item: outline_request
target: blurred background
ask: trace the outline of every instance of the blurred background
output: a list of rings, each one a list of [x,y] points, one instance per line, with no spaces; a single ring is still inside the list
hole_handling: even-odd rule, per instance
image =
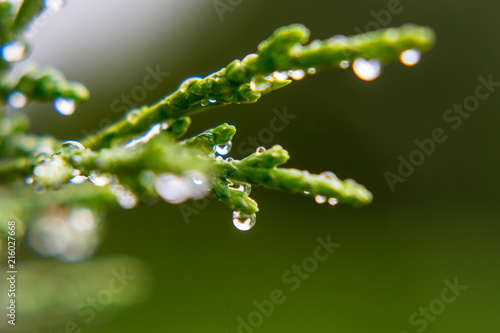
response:
[[[65,7],[32,30],[33,53],[20,67],[34,63],[56,66],[70,79],[82,81],[91,90],[91,99],[71,117],[60,116],[47,105],[31,104],[26,108],[32,120],[32,132],[53,134],[62,139],[74,139],[99,128],[123,115],[122,94],[130,94],[152,69],[163,73],[156,88],[129,102],[136,105],[153,103],[174,89],[188,76],[204,76],[251,52],[278,27],[301,22],[312,30],[312,40],[409,23],[431,26],[437,32],[437,45],[417,66],[389,65],[375,82],[363,82],[350,69],[319,72],[261,99],[257,104],[230,106],[194,116],[189,135],[228,121],[238,127],[230,157],[241,158],[247,154],[251,135],[257,138],[258,146],[282,145],[293,156],[286,166],[318,172],[331,170],[341,178],[354,178],[374,193],[374,203],[361,209],[316,204],[313,199],[254,188],[251,195],[261,206],[254,229],[243,233],[232,226],[232,212],[213,199],[177,206],[160,203],[151,207],[139,207],[130,211],[114,210],[106,218],[104,238],[92,261],[67,264],[39,257],[24,242],[18,253],[19,269],[18,332],[262,332],[497,332],[500,326],[500,238],[498,134],[500,91],[494,91],[455,129],[442,118],[448,109],[474,95],[480,76],[500,83],[500,44],[498,40],[500,3],[492,1],[388,1],[142,0],[67,0]],[[428,139],[435,128],[441,128],[448,137],[402,182],[395,183],[393,192],[385,177],[387,171],[397,174],[400,161],[419,148],[414,141]],[[296,117],[271,137],[263,134],[278,109]],[[323,261],[312,260],[319,238],[341,245]],[[4,318],[0,326],[7,331]]]

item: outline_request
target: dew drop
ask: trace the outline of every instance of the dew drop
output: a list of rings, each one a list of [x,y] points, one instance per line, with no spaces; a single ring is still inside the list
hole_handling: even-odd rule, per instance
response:
[[[113,193],[114,194],[118,203],[122,208],[127,209],[132,209],[137,206],[138,200],[137,196],[132,192],[125,187],[121,185],[115,185],[111,187],[112,194]]]
[[[317,70],[314,68],[312,67],[308,69],[307,72],[309,75],[313,75],[316,74]]]
[[[186,173],[183,177],[183,179],[189,190],[189,196],[194,199],[200,199],[204,197],[208,194],[210,190],[210,186],[208,181],[205,176],[201,173],[197,171],[191,171]]]
[[[25,106],[27,102],[27,100],[26,96],[22,93],[18,91],[12,91],[7,97],[7,103],[14,108],[17,109],[21,108]]]
[[[112,181],[112,176],[111,176],[107,174],[101,175],[99,171],[90,171],[88,179],[95,185],[101,187],[109,185]]]
[[[265,152],[266,150],[266,148],[264,147],[258,147],[256,150],[256,155],[259,155]]]
[[[404,65],[409,66],[413,66],[417,64],[420,60],[421,56],[421,52],[415,49],[410,49],[401,53],[400,58],[400,60]]]
[[[84,183],[87,179],[87,177],[81,175],[77,175],[68,181],[73,184],[80,184]]]
[[[217,102],[217,100],[215,99],[209,99],[209,102],[212,103],[212,104]]]
[[[225,162],[230,163],[234,162],[234,158],[230,157],[227,157],[225,160]]]
[[[25,184],[29,185],[33,184],[34,179],[33,178],[32,176],[29,176],[25,178],[24,181]]]
[[[357,58],[353,64],[353,70],[356,75],[361,79],[365,81],[371,81],[375,79],[380,76],[381,72],[381,64],[379,60],[375,58],[368,60],[361,58]]]
[[[326,202],[327,200],[327,198],[326,197],[321,195],[317,195],[315,198],[315,200],[318,204],[322,204]]]
[[[241,231],[247,231],[251,229],[255,224],[256,220],[256,215],[255,213],[250,215],[241,213],[240,211],[234,211],[233,214],[233,223],[236,228]]]
[[[334,180],[338,180],[338,178],[333,172],[329,171],[326,171],[319,174],[320,178],[321,177],[332,179]]]
[[[328,201],[328,203],[332,206],[334,206],[338,204],[338,199],[331,197],[333,198],[329,198]]]
[[[232,184],[228,185],[229,188],[235,190],[239,191],[246,194],[247,196],[250,195],[252,187],[250,184],[246,183],[242,183],[238,184]]]
[[[231,141],[227,141],[229,142],[225,145],[215,145],[214,147],[214,151],[219,155],[227,155],[230,151],[232,147],[232,143]]]
[[[66,98],[60,97],[54,99],[53,105],[56,111],[63,115],[67,116],[71,115],[75,112],[76,106],[74,100]]]
[[[196,81],[196,82],[201,80],[203,78],[199,77],[191,77],[182,82],[179,88],[180,91],[182,92],[186,92],[187,90],[187,89],[191,83]]]
[[[133,109],[129,111],[128,111],[125,117],[127,121],[128,122],[132,123],[133,122],[141,115],[141,111],[138,109]]]
[[[345,69],[349,67],[350,66],[350,62],[348,60],[344,60],[340,62],[340,67],[343,69]]]
[[[190,189],[187,183],[181,178],[173,174],[168,173],[164,173],[157,176],[155,180],[155,188],[159,196],[167,202],[174,204],[179,204],[185,201],[190,198]]]
[[[303,191],[304,195],[310,195],[310,192],[308,191]]]
[[[282,72],[278,71],[274,71],[272,75],[275,80],[280,81],[286,81],[288,78],[288,73],[285,71]]]
[[[80,151],[84,150],[85,148],[80,142],[76,141],[68,140],[70,141],[66,141],[61,144],[61,149],[64,148],[68,147],[69,148],[73,147]]]
[[[303,70],[299,69],[300,70],[290,70],[289,69],[288,74],[292,79],[296,80],[300,80],[304,78],[305,76],[305,72]]]
[[[22,60],[26,55],[26,46],[23,42],[19,41],[13,41],[11,42],[3,45],[0,50],[1,57],[6,61],[9,62],[16,62]]]
[[[266,90],[271,87],[271,82],[268,80],[262,77],[253,77],[250,83],[250,87],[252,91],[259,92],[265,91]]]
[[[328,41],[328,43],[332,46],[340,46],[345,44],[347,40],[347,37],[344,35],[334,35],[336,36],[332,36]]]
[[[64,0],[44,0],[43,2],[45,7],[50,10],[57,11],[61,10],[64,5]]]

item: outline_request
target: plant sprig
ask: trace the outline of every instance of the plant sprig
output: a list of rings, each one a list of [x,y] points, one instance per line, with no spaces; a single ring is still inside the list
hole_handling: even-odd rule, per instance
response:
[[[20,205],[3,205],[6,211],[26,222],[34,218],[50,206],[65,206],[80,205],[102,209],[102,204],[109,205],[113,197],[124,208],[133,208],[139,201],[150,205],[160,197],[168,202],[177,204],[189,199],[199,199],[211,191],[234,212],[234,223],[240,230],[248,230],[255,222],[255,213],[259,210],[256,202],[249,197],[252,186],[260,186],[270,189],[314,197],[318,203],[343,204],[359,207],[371,203],[372,195],[366,188],[351,179],[341,180],[330,171],[317,175],[304,171],[280,167],[289,159],[288,152],[277,144],[267,150],[261,147],[253,154],[240,160],[221,157],[229,152],[237,128],[226,123],[189,138],[182,139],[190,124],[192,115],[225,105],[255,103],[263,96],[304,77],[325,69],[354,67],[355,73],[362,79],[371,80],[378,76],[381,66],[397,61],[407,52],[412,52],[413,60],[401,60],[408,65],[415,65],[421,55],[431,48],[435,39],[433,31],[429,28],[412,25],[380,30],[350,37],[335,36],[327,40],[316,40],[307,45],[311,33],[303,25],[296,24],[277,29],[273,35],[259,45],[257,51],[231,63],[226,67],[203,78],[189,78],[182,83],[177,90],[152,105],[132,109],[122,118],[99,131],[78,140],[64,142],[50,136],[38,136],[27,133],[28,119],[19,111],[0,116],[0,197],[3,202],[12,202],[12,196],[19,198]],[[15,81],[7,76],[16,60],[4,56],[0,61],[0,99],[19,109],[27,101],[54,101],[55,108],[61,100],[68,110],[57,110],[63,114],[71,114],[77,105],[88,99],[90,93],[81,83],[66,80],[57,70],[45,68],[34,69]],[[43,8],[41,0],[26,0],[15,16],[10,2],[0,2],[0,18],[2,51],[16,43],[28,47],[22,37],[22,31]],[[32,185],[36,193],[27,196],[25,187],[19,186],[23,182]],[[364,75],[356,63],[369,67],[370,75]],[[89,190],[89,181],[97,186]],[[78,192],[77,187],[84,187],[82,194]]]

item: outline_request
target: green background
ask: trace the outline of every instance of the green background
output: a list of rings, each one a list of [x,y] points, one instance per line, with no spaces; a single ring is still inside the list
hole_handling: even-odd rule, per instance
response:
[[[372,205],[359,209],[315,204],[314,199],[253,188],[252,195],[261,205],[255,228],[243,233],[232,226],[231,212],[214,199],[187,222],[178,206],[163,204],[109,213],[106,233],[95,257],[126,255],[140,260],[147,268],[139,271],[149,290],[142,301],[117,311],[97,313],[98,320],[88,327],[76,313],[72,318],[84,332],[238,332],[238,316],[247,319],[256,308],[253,301],[269,300],[272,289],[282,289],[287,299],[253,331],[258,332],[477,332],[497,332],[500,325],[500,242],[498,125],[499,121],[500,89],[494,93],[454,131],[443,119],[444,112],[474,93],[479,77],[492,75],[494,81],[500,81],[499,2],[489,1],[401,1],[402,12],[390,16],[388,26],[398,26],[407,22],[431,26],[437,33],[437,45],[415,68],[392,63],[375,82],[362,82],[348,69],[321,72],[267,96],[254,105],[235,105],[194,116],[190,135],[227,121],[238,128],[231,157],[242,158],[237,146],[269,125],[275,107],[297,116],[264,147],[280,144],[293,156],[286,166],[318,172],[332,170],[341,178],[354,178],[374,193]],[[50,132],[61,138],[74,138],[99,126],[101,119],[116,119],[121,115],[111,111],[110,103],[142,83],[146,66],[159,67],[170,74],[142,103],[152,103],[173,90],[188,76],[206,75],[251,52],[278,27],[301,22],[312,30],[312,39],[324,39],[336,34],[348,35],[376,20],[371,12],[386,10],[388,1],[285,1],[243,0],[220,19],[211,0],[139,1],[114,1],[101,6],[94,1],[72,1],[36,36],[34,60],[59,67],[70,79],[82,80],[89,88],[93,97],[71,117],[62,117],[43,104],[29,107],[36,133]],[[399,154],[406,158],[416,147],[414,140],[430,138],[433,129],[442,127],[448,138],[392,193],[383,175],[387,171],[397,173]],[[329,237],[341,246],[293,291],[282,279],[282,274],[314,253],[318,237]],[[410,315],[440,298],[446,280],[455,280],[468,288],[426,326],[409,324]],[[35,260],[36,256],[24,247],[18,260]],[[156,7],[158,13],[151,19],[139,7]],[[64,332],[60,325],[48,331]]]

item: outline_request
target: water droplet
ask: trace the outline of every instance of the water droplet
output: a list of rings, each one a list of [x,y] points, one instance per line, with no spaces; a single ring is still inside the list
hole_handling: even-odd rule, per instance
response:
[[[349,67],[350,66],[350,62],[348,60],[344,60],[340,62],[340,67],[343,69],[345,69]]]
[[[0,50],[1,57],[6,61],[9,62],[16,62],[22,60],[26,55],[26,45],[22,42],[17,40],[3,45]]]
[[[18,91],[14,91],[10,93],[9,93],[7,97],[7,103],[14,108],[18,109],[23,107],[27,104],[27,100],[26,96],[22,93]]]
[[[315,197],[315,201],[319,204],[322,204],[326,202],[327,199],[326,196],[318,195]]]
[[[182,92],[186,92],[188,87],[191,83],[196,81],[196,82],[201,80],[203,78],[199,77],[191,77],[182,82],[179,88],[180,91]]]
[[[127,112],[126,116],[125,116],[127,121],[131,123],[135,121],[141,114],[141,111],[138,109],[134,108]]]
[[[250,195],[252,187],[250,184],[246,183],[240,183],[238,184],[229,184],[228,187],[234,190],[236,190],[246,194],[247,196]]]
[[[76,108],[76,104],[75,104],[74,100],[66,98],[60,97],[54,99],[53,105],[56,111],[63,115],[68,116],[73,114]]]
[[[122,208],[127,209],[132,209],[137,206],[138,200],[138,199],[136,195],[132,192],[122,185],[117,184],[111,187],[112,192],[115,196],[118,203]]]
[[[328,203],[332,206],[334,206],[338,204],[338,199],[331,197],[333,198],[329,198],[328,201]]]
[[[316,74],[317,70],[314,68],[312,67],[307,70],[307,71],[309,75],[313,75]]]
[[[131,148],[137,146],[138,144],[147,142],[152,138],[160,133],[162,128],[163,127],[161,123],[157,123],[154,125],[145,133],[143,135],[136,138],[132,139],[122,146],[122,148]]]
[[[205,176],[201,173],[197,171],[191,171],[186,173],[183,177],[184,180],[189,189],[189,196],[194,199],[200,199],[204,197],[209,193],[210,189],[210,185]]]
[[[77,175],[75,176],[71,179],[68,181],[74,184],[81,184],[87,180],[88,178],[84,176],[80,175]]]
[[[66,141],[61,144],[61,149],[68,147],[69,148],[73,147],[77,149],[79,151],[83,151],[85,148],[80,142],[76,141],[68,140],[70,141]]]
[[[234,162],[234,158],[230,157],[227,157],[225,160],[225,162],[229,163]]]
[[[319,174],[320,178],[321,177],[332,179],[334,180],[338,180],[338,178],[333,172],[329,171],[326,171]]]
[[[32,176],[29,176],[25,178],[24,181],[25,184],[29,185],[33,184],[33,180],[34,181]]]
[[[273,76],[275,80],[280,81],[286,81],[288,78],[288,73],[286,71],[282,72],[278,71],[274,71],[272,75]]]
[[[307,191],[302,192],[305,194],[303,195],[310,195],[310,193],[311,192]]]
[[[256,220],[256,215],[255,213],[251,215],[241,213],[240,211],[234,211],[233,214],[233,223],[235,227],[239,230],[243,231],[247,231],[251,229],[255,224]]]
[[[256,154],[259,155],[265,152],[266,150],[266,148],[264,147],[258,147],[256,150]]]
[[[43,2],[45,7],[50,10],[57,11],[61,10],[64,5],[64,0],[44,0]]]
[[[184,180],[177,176],[173,174],[168,173],[164,173],[157,176],[155,180],[155,188],[159,196],[167,202],[174,204],[179,204],[185,201],[190,198],[190,189],[188,185]]]
[[[216,145],[214,146],[214,150],[217,154],[222,155],[227,155],[230,151],[232,147],[232,142],[230,141],[225,145]]]
[[[381,64],[379,60],[375,58],[368,60],[361,58],[357,58],[353,64],[353,70],[356,75],[361,79],[365,81],[371,81],[375,79],[380,76],[381,72]]]
[[[101,187],[109,185],[113,180],[112,176],[107,174],[101,175],[99,171],[92,171],[89,173],[89,177],[88,179],[95,185]]]
[[[264,91],[271,87],[271,82],[263,77],[253,77],[250,83],[250,87],[252,91],[259,92],[260,92]]]
[[[224,160],[222,156],[217,156],[216,159],[217,162],[223,162]]]
[[[419,51],[415,49],[410,49],[401,53],[400,57],[400,61],[405,65],[407,66],[411,66],[415,65],[420,61],[421,55],[420,51]]]
[[[300,70],[290,70],[289,69],[288,74],[292,79],[296,80],[300,80],[304,78],[305,76],[305,72],[303,70],[299,69]]]
[[[209,102],[212,103],[212,104],[217,102],[217,100],[215,99],[209,99]]]

